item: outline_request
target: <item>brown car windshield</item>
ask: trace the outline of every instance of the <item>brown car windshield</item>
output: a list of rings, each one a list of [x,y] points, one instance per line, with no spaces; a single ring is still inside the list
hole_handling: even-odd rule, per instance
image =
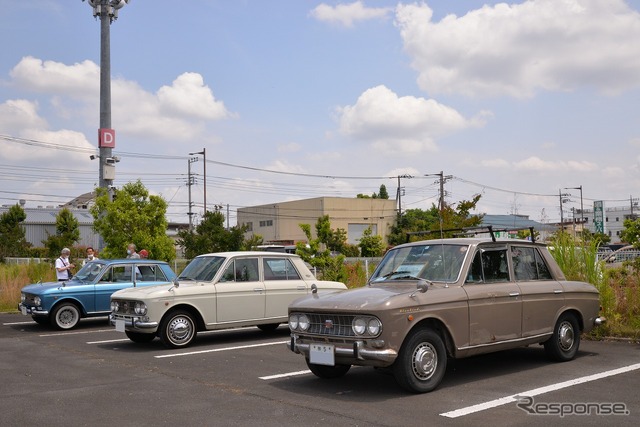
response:
[[[372,276],[370,283],[389,281],[423,279],[436,282],[455,282],[459,279],[461,269],[469,249],[468,245],[450,244],[425,244],[392,249],[387,253]]]

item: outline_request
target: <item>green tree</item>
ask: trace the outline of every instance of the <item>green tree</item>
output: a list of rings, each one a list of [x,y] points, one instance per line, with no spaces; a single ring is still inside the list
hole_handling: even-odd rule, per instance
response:
[[[42,242],[47,249],[48,255],[54,258],[58,256],[64,247],[71,247],[80,240],[80,234],[78,221],[70,210],[66,208],[62,208],[56,216],[56,230],[55,234],[48,234],[47,239]]]
[[[381,236],[377,235],[373,235],[371,227],[368,227],[363,233],[362,237],[359,239],[359,243],[360,251],[362,257],[378,257],[383,255],[385,249],[385,245]]]
[[[195,230],[183,230],[178,233],[179,236],[178,243],[185,248],[185,255],[189,260],[201,254],[216,252],[233,251],[245,250],[256,242],[253,238],[245,242],[244,235],[247,230],[247,226],[234,226],[227,230],[225,226],[225,217],[218,206],[215,210],[205,212],[202,221],[195,228]]]
[[[381,184],[379,191],[378,198],[381,199],[389,199],[389,194],[388,194],[386,186],[383,184]]]
[[[406,242],[407,233],[414,232],[422,232],[433,231],[433,233],[413,236],[411,240],[423,240],[434,239],[442,237],[450,237],[459,233],[453,232],[443,232],[442,235],[437,231],[442,230],[455,229],[459,229],[478,226],[482,221],[482,215],[472,215],[471,212],[476,206],[482,195],[476,195],[469,201],[465,200],[461,201],[456,205],[445,205],[441,211],[437,206],[433,205],[429,210],[425,211],[418,209],[412,209],[405,211],[392,227],[388,239],[389,245],[396,245]]]
[[[337,255],[332,255],[332,250],[330,246],[341,240],[342,233],[338,233],[331,229],[329,217],[330,216],[326,215],[317,219],[316,226],[317,238],[313,238],[311,232],[311,226],[308,224],[298,224],[307,238],[307,243],[299,242],[297,245],[296,254],[300,255],[302,259],[320,270],[324,280],[331,280],[344,282],[347,278],[347,273],[344,264],[345,256],[341,253]],[[346,245],[346,232],[343,239]]]
[[[102,236],[106,246],[101,252],[101,257],[108,258],[121,258],[126,256],[126,248],[129,243],[133,243],[139,248],[148,250],[150,258],[161,260],[170,261],[175,258],[175,250],[173,241],[166,233],[168,225],[165,215],[167,207],[167,203],[161,196],[151,195],[139,179],[136,183],[127,183],[121,189],[117,190],[112,201],[105,188],[97,188],[96,204],[90,209],[94,219],[93,229]]]
[[[25,231],[22,225],[26,218],[26,213],[22,207],[17,204],[12,206],[5,212],[0,215],[0,261],[4,261],[5,257],[12,256],[21,256],[25,254],[30,245],[26,240]]]
[[[631,219],[625,219],[623,223],[624,227],[620,234],[620,240],[636,247],[640,247],[640,218],[635,220]]]

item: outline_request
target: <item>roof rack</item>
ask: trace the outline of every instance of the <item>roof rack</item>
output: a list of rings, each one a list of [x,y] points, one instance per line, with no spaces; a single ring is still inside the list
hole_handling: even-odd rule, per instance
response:
[[[475,235],[488,232],[491,236],[492,241],[496,242],[495,232],[505,232],[526,230],[530,230],[531,241],[535,244],[535,238],[534,227],[507,228],[495,229],[490,224],[489,226],[485,226],[461,228],[457,228],[438,230],[432,230],[412,232],[406,232],[406,242],[410,242],[410,237],[416,235],[424,235],[436,233],[453,232],[460,232],[455,236],[462,236]]]

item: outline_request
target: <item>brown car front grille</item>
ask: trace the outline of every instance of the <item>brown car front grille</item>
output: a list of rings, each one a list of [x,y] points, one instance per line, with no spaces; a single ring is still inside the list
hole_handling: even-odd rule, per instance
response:
[[[305,313],[308,317],[310,322],[310,326],[306,333],[309,334],[342,337],[354,337],[355,335],[352,329],[352,323],[354,316],[350,315],[324,314],[317,314]]]

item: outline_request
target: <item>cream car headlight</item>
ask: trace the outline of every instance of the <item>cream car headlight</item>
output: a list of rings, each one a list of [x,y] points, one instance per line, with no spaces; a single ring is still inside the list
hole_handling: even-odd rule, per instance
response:
[[[145,303],[143,302],[136,302],[134,306],[134,310],[135,314],[144,316],[145,315],[147,314],[147,307]]]
[[[112,312],[114,312],[114,313],[119,311],[119,303],[116,301],[111,301],[110,307]]]
[[[42,297],[37,296],[35,297],[34,298],[34,302],[35,306],[41,306],[42,301],[41,298]]]
[[[289,316],[289,326],[290,330],[294,331],[298,329],[299,321],[299,317],[297,314],[293,314]]]

